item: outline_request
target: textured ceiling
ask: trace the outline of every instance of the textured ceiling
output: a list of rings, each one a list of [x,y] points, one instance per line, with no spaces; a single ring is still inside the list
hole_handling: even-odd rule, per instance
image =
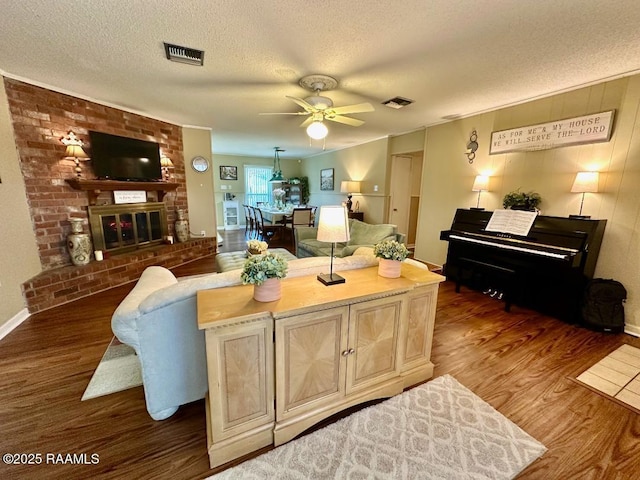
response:
[[[274,145],[286,150],[282,157],[307,157],[322,151],[322,141],[310,141],[299,125],[305,116],[258,116],[259,112],[297,112],[301,109],[285,96],[305,97],[311,94],[297,84],[299,77],[317,73],[330,75],[339,80],[338,88],[325,94],[338,106],[370,101],[376,112],[351,115],[367,122],[359,128],[330,122],[326,150],[337,149],[443,122],[453,116],[465,116],[607,79],[640,71],[640,9],[636,0],[397,0],[319,0],[189,0],[181,2],[165,0],[20,0],[3,4],[0,20],[0,73],[178,124],[212,128],[214,153],[271,157]],[[203,68],[167,61],[163,47],[163,41],[206,51]],[[379,104],[398,95],[415,100],[414,104],[397,111]]]

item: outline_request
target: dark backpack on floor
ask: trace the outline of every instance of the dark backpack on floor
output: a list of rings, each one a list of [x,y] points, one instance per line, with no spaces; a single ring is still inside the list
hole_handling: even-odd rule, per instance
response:
[[[623,332],[625,323],[623,302],[627,299],[627,292],[624,286],[620,282],[610,279],[593,279],[588,282],[584,292],[581,308],[581,315],[584,326],[595,330],[609,332]]]

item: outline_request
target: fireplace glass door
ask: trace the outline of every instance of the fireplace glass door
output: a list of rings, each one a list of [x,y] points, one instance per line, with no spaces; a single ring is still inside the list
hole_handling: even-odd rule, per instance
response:
[[[108,252],[124,252],[161,243],[168,232],[164,203],[154,203],[109,205],[89,207],[89,217],[94,245],[96,250],[104,250]]]

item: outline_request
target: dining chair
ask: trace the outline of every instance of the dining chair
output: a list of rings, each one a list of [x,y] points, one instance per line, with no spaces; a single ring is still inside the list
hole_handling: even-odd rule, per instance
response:
[[[281,233],[284,228],[284,226],[280,224],[265,224],[261,209],[254,206],[256,230],[260,238],[268,243],[271,240],[276,237]]]
[[[314,224],[312,218],[312,207],[306,207],[304,208],[294,208],[291,216],[287,218],[287,222],[285,225],[285,229],[289,231],[291,240],[292,247],[295,247],[294,230],[297,226],[313,226]]]
[[[244,211],[245,215],[245,234],[250,233],[252,233],[254,229],[254,222],[251,214],[250,207],[249,205],[243,204]]]

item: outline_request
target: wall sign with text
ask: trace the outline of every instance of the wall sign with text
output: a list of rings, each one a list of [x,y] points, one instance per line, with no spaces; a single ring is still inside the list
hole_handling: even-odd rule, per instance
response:
[[[527,151],[542,150],[566,146],[610,141],[612,131],[614,110],[609,111],[541,124],[500,131],[492,132],[491,139],[490,154],[496,154],[519,151]]]

